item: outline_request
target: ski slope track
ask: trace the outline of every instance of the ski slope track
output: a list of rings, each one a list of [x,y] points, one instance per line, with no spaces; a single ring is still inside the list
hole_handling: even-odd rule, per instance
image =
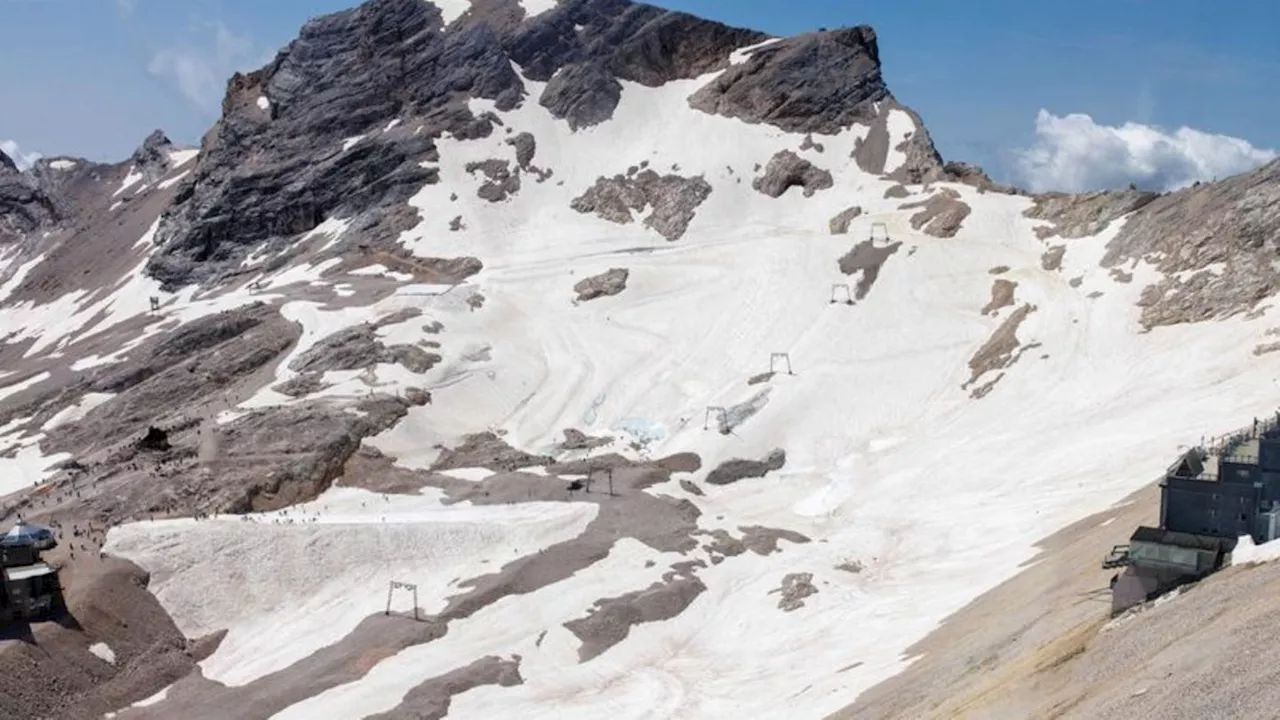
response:
[[[1110,506],[1152,480],[1181,446],[1275,410],[1280,354],[1255,352],[1275,325],[1266,312],[1144,330],[1139,321],[1142,290],[1162,277],[1145,261],[1126,264],[1127,282],[1099,264],[1125,219],[1094,235],[1053,242],[1038,238],[1029,198],[946,181],[906,186],[907,198],[893,197],[914,120],[900,109],[888,113],[889,155],[882,175],[864,172],[853,157],[871,129],[857,122],[836,133],[800,133],[693,109],[688,98],[728,69],[653,86],[625,80],[611,120],[575,130],[536,100],[548,86],[514,65],[528,98],[512,110],[472,98],[469,110],[501,120],[489,137],[436,139],[438,179],[405,201],[418,218],[397,236],[404,257],[357,258],[360,224],[337,216],[284,244],[298,253],[282,267],[266,249],[247,255],[237,276],[169,291],[147,274],[159,216],[139,217],[122,274],[42,300],[19,291],[53,252],[38,242],[1,253],[0,489],[7,512],[43,512],[61,487],[73,437],[124,412],[138,438],[148,427],[126,388],[98,382],[185,327],[266,303],[297,336],[286,349],[217,390],[217,403],[191,400],[169,434],[200,431],[191,471],[207,492],[229,461],[249,472],[268,455],[218,455],[274,412],[310,417],[329,407],[349,423],[378,417],[378,399],[403,403],[402,415],[360,438],[307,497],[259,488],[240,509],[185,518],[164,508],[186,496],[154,485],[150,509],[114,519],[101,551],[149,572],[148,589],[188,640],[223,635],[189,673],[107,709],[124,718],[192,716],[225,690],[267,703],[257,718],[360,718],[409,707],[441,678],[487,660],[518,665],[518,682],[468,681],[443,696],[449,717],[616,718],[822,717],[913,662],[904,652],[972,599],[1016,574],[1053,531]],[[577,202],[602,179],[639,183],[646,174],[703,180],[711,189],[674,241],[658,231],[673,198],[651,199],[611,220]],[[202,162],[187,155],[150,178],[126,162],[102,180],[103,205],[134,197],[112,212],[139,213],[149,197],[164,207]],[[775,199],[755,188],[770,160],[786,150],[831,176],[830,187],[792,187]],[[599,649],[581,628],[608,601],[678,587],[697,591],[640,605]],[[928,235],[910,207],[946,192],[971,209],[953,238]],[[484,269],[457,282],[431,282],[413,272],[411,259],[477,257]],[[714,471],[729,460],[761,460],[782,449],[783,465],[723,484]],[[579,302],[573,286],[617,268],[629,271],[621,291]],[[379,351],[360,363],[329,361],[329,339],[343,332]],[[496,160],[521,173],[520,187],[494,202],[482,164]],[[528,459],[506,467],[489,455],[463,452],[479,434]],[[748,545],[760,531],[788,537],[766,551],[717,550],[712,536]],[[157,370],[216,376],[231,351]],[[636,527],[640,512],[682,513],[666,537]],[[882,265],[843,272],[840,261],[858,246],[884,257]],[[394,613],[375,646],[360,638],[389,606]],[[325,683],[308,668],[327,652],[341,655]],[[470,3],[444,3],[444,22],[465,22]],[[737,50],[727,69],[776,46],[769,42]],[[846,234],[832,234],[830,219],[859,206]],[[662,458],[698,457],[647,482]],[[620,493],[606,492],[598,468],[615,464]],[[528,133],[537,150],[522,163],[512,138]],[[388,593],[391,581],[415,585],[420,623],[404,590]],[[997,280],[1014,284],[1010,301],[994,307]],[[1041,258],[1054,242],[1067,245],[1057,268]],[[527,14],[555,13],[556,3],[525,0]],[[127,644],[111,641],[113,664],[131,662]],[[413,117],[368,132],[413,132]],[[565,430],[600,441],[569,447]],[[285,102],[274,97],[253,106],[268,114]],[[404,347],[436,357],[415,366]],[[735,418],[725,434],[712,407]],[[332,152],[357,152],[356,137]],[[783,588],[807,587],[795,603]],[[401,402],[423,390],[430,402]],[[590,492],[563,490],[587,479]]]

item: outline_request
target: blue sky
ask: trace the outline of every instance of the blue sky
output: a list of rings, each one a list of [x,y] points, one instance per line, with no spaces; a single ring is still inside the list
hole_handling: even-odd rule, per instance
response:
[[[1273,88],[1280,75],[1279,2],[1234,2],[1227,13],[1202,0],[1079,0],[1069,3],[998,0],[947,1],[941,0],[660,0],[660,5],[780,35],[851,24],[872,24],[879,34],[886,81],[898,99],[920,111],[945,158],[979,162],[997,177],[1035,186],[1111,185],[1128,180],[1155,186],[1174,185],[1259,164],[1280,146],[1280,97]],[[217,116],[222,87],[232,69],[258,67],[311,16],[350,6],[349,0],[0,0],[0,26],[5,29],[0,58],[0,138],[17,144],[21,152],[78,155],[101,160],[123,159],[156,126],[177,140],[194,144]]]

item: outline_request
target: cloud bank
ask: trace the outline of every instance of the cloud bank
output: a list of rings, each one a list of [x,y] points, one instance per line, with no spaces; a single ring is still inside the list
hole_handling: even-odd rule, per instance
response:
[[[1133,183],[1141,189],[1166,191],[1251,170],[1277,157],[1275,150],[1258,148],[1243,139],[1182,127],[1170,132],[1156,126],[1128,122],[1120,126],[1100,125],[1087,114],[1054,115],[1042,108],[1036,117],[1036,140],[1032,147],[1016,153],[1015,170],[1021,183],[1034,192],[1057,190],[1072,192],[1121,188]]]
[[[35,152],[25,153],[16,142],[11,140],[0,140],[0,150],[12,159],[19,170],[25,170],[42,157],[40,153]]]
[[[234,72],[265,63],[271,54],[261,51],[249,37],[235,34],[220,21],[200,25],[201,40],[163,48],[154,55],[148,67],[150,74],[171,80],[184,97],[202,110],[212,112],[219,108],[227,81]]]

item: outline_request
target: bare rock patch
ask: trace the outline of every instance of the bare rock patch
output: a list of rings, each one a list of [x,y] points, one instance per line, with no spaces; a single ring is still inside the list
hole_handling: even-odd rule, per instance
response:
[[[963,202],[956,191],[946,188],[925,201],[903,204],[900,209],[922,208],[909,219],[912,227],[917,230],[923,229],[924,233],[940,238],[953,238],[972,211],[969,205]]]
[[[521,184],[519,170],[513,172],[508,161],[496,159],[468,163],[465,167],[466,172],[473,175],[480,172],[487,179],[477,190],[477,194],[480,198],[493,202],[500,202],[515,194],[520,190]]]
[[[852,221],[862,214],[862,208],[859,206],[853,206],[840,212],[829,221],[829,230],[832,235],[836,235],[847,234]]]
[[[901,246],[902,242],[893,242],[885,246],[878,246],[874,240],[867,240],[859,243],[837,261],[838,269],[845,275],[861,274],[854,292],[854,300],[864,299],[876,281],[884,265],[892,255],[896,253]]]
[[[622,268],[612,268],[605,272],[582,280],[575,284],[573,289],[577,296],[577,302],[585,302],[602,297],[619,295],[625,288],[629,275],[629,270]]]
[[[1062,263],[1067,249],[1065,245],[1056,245],[1051,247],[1042,254],[1041,259],[1041,265],[1044,270],[1049,271],[1056,271],[1061,269]]]
[[[1002,308],[1014,305],[1014,294],[1018,283],[1004,279],[998,279],[993,282],[991,290],[991,299],[982,310],[982,315],[994,315]]]
[[[815,166],[810,162],[791,151],[785,150],[775,154],[765,167],[764,174],[752,181],[753,188],[759,192],[773,198],[781,197],[791,187],[801,187],[805,197],[810,197],[820,190],[829,189],[835,185],[830,172]]]
[[[971,378],[961,386],[963,390],[972,387],[985,375],[1008,368],[1013,364],[1027,351],[1039,346],[1038,342],[1024,345],[1019,340],[1017,334],[1019,328],[1035,307],[1029,304],[1025,304],[1018,308],[996,329],[988,340],[975,354],[969,362]],[[1002,372],[995,378],[973,390],[971,394],[975,399],[980,398],[989,393],[1003,376]]]
[[[448,714],[453,697],[473,689],[488,685],[503,687],[511,687],[524,684],[519,669],[519,656],[509,660],[488,655],[468,665],[422,682],[409,691],[393,710],[366,716],[372,720],[443,720]]]
[[[634,221],[633,213],[641,212],[647,207],[653,207],[644,224],[672,242],[682,237],[696,213],[696,209],[711,195],[712,187],[702,176],[687,178],[672,174],[661,176],[651,169],[645,169],[630,177],[620,174],[610,178],[599,178],[593,186],[572,201],[571,207],[578,212],[595,215],[610,222],[626,224]]]
[[[804,607],[804,599],[816,594],[819,590],[812,583],[813,573],[793,573],[784,576],[781,587],[770,591],[770,595],[776,593],[781,595],[778,605],[779,609],[789,613]]]
[[[784,450],[776,449],[762,460],[756,460],[734,459],[726,461],[711,471],[706,477],[705,482],[712,485],[727,485],[749,478],[762,478],[770,472],[781,469],[786,464],[786,455]]]

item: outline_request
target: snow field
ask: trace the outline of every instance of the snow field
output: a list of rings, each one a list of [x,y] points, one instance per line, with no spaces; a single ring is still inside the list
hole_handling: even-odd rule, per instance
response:
[[[425,613],[440,612],[449,596],[463,592],[452,583],[498,570],[507,562],[577,536],[596,515],[596,505],[584,503],[530,503],[513,506],[473,507],[468,505],[440,506],[438,496],[386,496],[357,489],[334,487],[313,502],[276,513],[239,517],[135,523],[111,529],[104,552],[129,559],[152,573],[151,589],[187,637],[197,637],[224,627],[230,630],[216,653],[201,664],[206,677],[237,686],[284,668],[345,636],[368,615],[385,610],[388,584],[392,579],[419,585],[419,601]],[[405,597],[392,609],[409,611]]]

